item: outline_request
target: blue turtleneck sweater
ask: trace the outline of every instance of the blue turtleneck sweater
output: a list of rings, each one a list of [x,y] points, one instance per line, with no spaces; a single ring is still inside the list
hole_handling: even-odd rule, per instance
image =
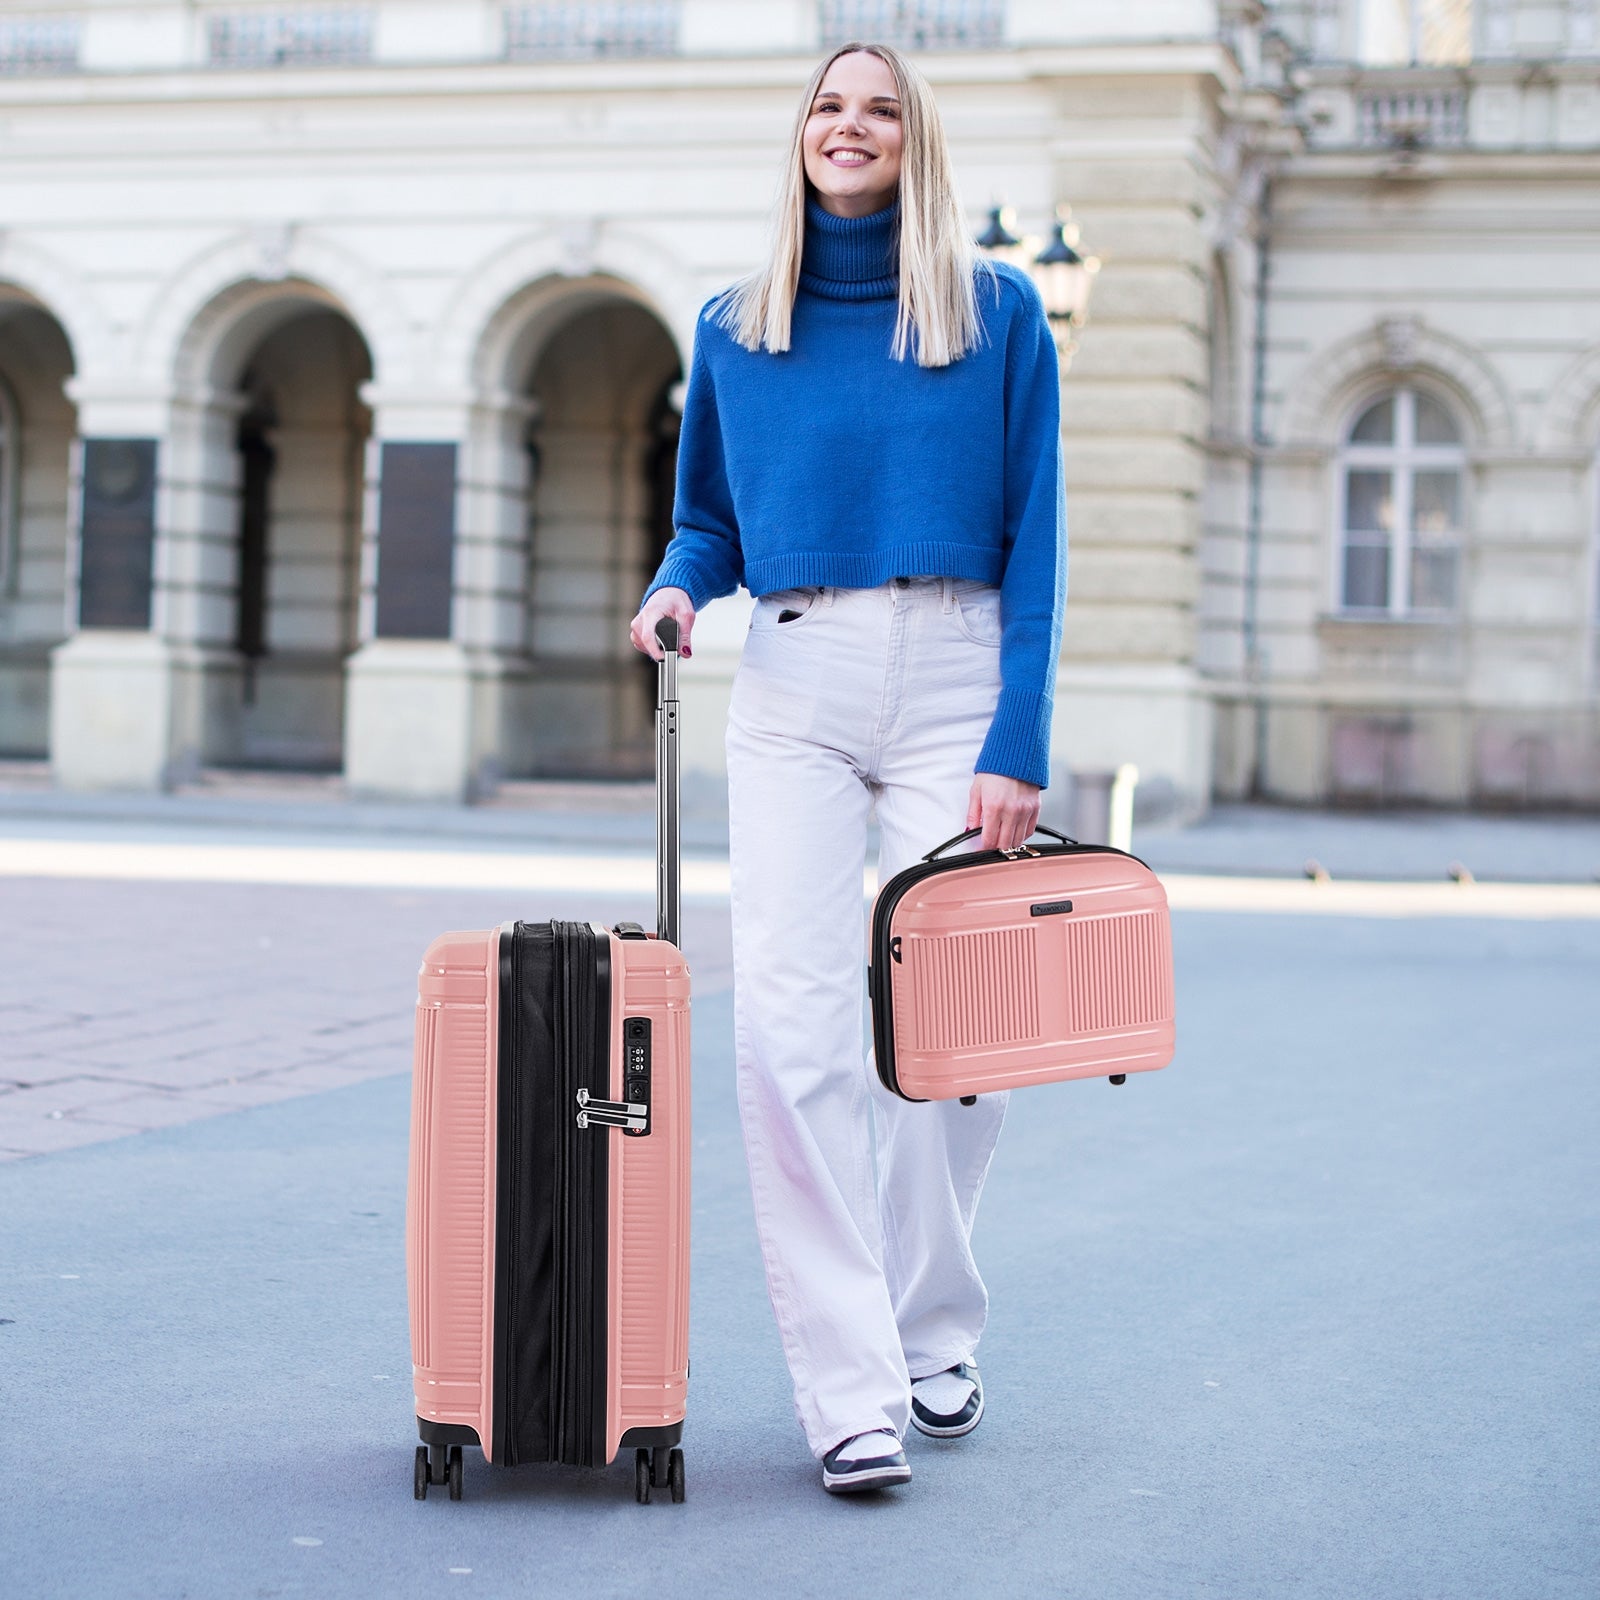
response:
[[[890,356],[897,311],[898,206],[857,220],[836,217],[808,202],[804,252],[788,353],[748,352],[715,322],[714,299],[700,316],[683,418],[672,541],[649,592],[666,585],[686,590],[696,608],[743,585],[756,595],[802,586],[875,587],[898,575],[950,576],[997,584],[1002,594],[1001,695],[975,770],[1047,783],[1051,712],[1065,591],[1066,545],[1056,350],[1041,302],[1027,275],[1004,265],[978,279],[978,300],[987,338],[980,348],[945,368],[925,368]]]

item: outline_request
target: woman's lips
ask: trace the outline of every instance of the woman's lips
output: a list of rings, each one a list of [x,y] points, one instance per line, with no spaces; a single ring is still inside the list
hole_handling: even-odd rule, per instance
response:
[[[875,158],[866,152],[846,149],[841,149],[826,153],[826,158],[834,165],[847,168],[860,168]]]

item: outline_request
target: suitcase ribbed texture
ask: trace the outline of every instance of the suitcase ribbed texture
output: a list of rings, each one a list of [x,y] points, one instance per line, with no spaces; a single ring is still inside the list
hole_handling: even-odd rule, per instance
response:
[[[410,1229],[413,1360],[434,1420],[477,1427],[484,1399],[483,1364],[487,1333],[492,1154],[486,1135],[489,968],[482,945],[447,936],[430,949],[419,978],[412,1142],[411,1204],[417,1225]]]
[[[1155,912],[1087,920],[1062,927],[1066,945],[1064,979],[1068,1011],[1068,1027],[1073,1034],[1091,1034],[1161,1022],[1170,1019],[1172,986],[1170,942],[1165,917]]]
[[[903,1038],[906,1049],[935,1051],[960,1050],[983,1044],[994,1045],[1037,1039],[1040,1031],[1034,927],[1021,927],[907,941],[903,953],[913,999]]]

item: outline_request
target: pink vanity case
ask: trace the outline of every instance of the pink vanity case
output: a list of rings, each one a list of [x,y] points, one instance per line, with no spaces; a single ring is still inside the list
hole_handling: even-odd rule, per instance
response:
[[[883,885],[874,904],[870,977],[877,1072],[887,1089],[908,1100],[970,1099],[981,1093],[1096,1075],[1121,1084],[1128,1074],[1164,1067],[1175,1047],[1173,966],[1168,903],[1161,883],[1143,861],[1107,846],[1082,845],[1042,828],[1055,842],[944,857],[942,852],[977,835],[977,829],[952,839]]]

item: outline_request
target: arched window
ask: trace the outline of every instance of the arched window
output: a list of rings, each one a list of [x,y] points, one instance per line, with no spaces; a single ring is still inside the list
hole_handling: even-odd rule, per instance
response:
[[[20,423],[15,400],[2,374],[0,374],[0,598],[16,594],[20,565]]]
[[[1465,453],[1456,421],[1440,402],[1417,389],[1401,388],[1385,394],[1362,409],[1348,433],[1340,458],[1340,608],[1347,612],[1395,616],[1449,614],[1457,609],[1465,466]]]

